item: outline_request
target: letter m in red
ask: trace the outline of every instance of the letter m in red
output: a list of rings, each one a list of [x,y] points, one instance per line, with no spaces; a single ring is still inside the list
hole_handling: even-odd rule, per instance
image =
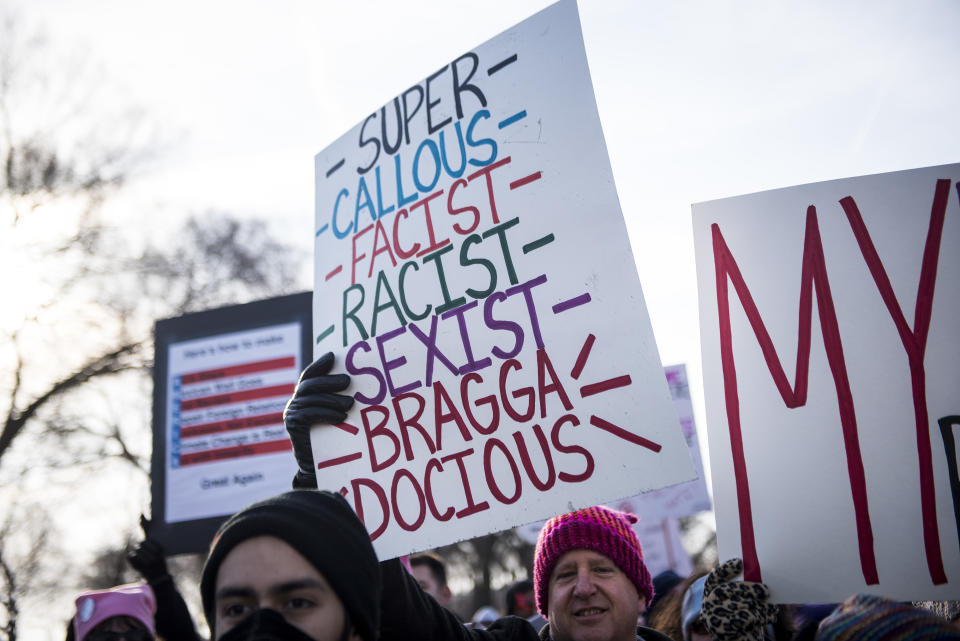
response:
[[[752,296],[717,224],[711,225],[714,254],[722,370],[728,427],[730,436],[740,521],[741,543],[745,580],[762,581],[755,541],[749,488],[742,436],[736,371],[733,353],[728,287],[731,283],[759,344],[768,369],[786,406],[794,409],[806,404],[811,340],[812,298],[815,293],[824,347],[835,387],[854,510],[862,572],[867,585],[879,583],[856,417],[836,314],[827,274],[815,207],[809,206],[807,212],[801,278],[795,383],[791,386]],[[855,236],[907,348],[916,398],[917,378],[922,382],[922,353],[929,324],[937,260],[950,180],[938,180],[921,272],[914,332],[909,331],[900,313],[888,281],[852,198],[845,198],[841,202]],[[946,583],[936,531],[936,519],[928,441],[924,447],[926,407],[924,399],[918,398],[918,436],[925,543],[932,581],[936,584]]]

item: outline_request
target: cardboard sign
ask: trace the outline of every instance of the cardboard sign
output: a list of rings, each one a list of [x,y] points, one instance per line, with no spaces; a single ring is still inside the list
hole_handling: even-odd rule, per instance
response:
[[[447,64],[367,116],[351,131],[316,156],[315,354],[333,350],[352,377],[357,404],[345,425],[312,431],[320,485],[343,491],[366,524],[381,559],[433,547],[689,479],[694,475],[663,376],[618,201],[592,91],[575,2],[564,0]]]
[[[653,578],[667,570],[672,570],[683,577],[693,572],[693,563],[683,544],[681,531],[677,519],[665,518],[658,520],[642,520],[634,524],[633,528],[639,538],[643,552],[644,562]],[[522,540],[532,545],[537,543],[539,533],[546,521],[537,521],[516,528],[515,532]],[[609,506],[620,510],[636,513],[631,505],[619,501]]]
[[[685,439],[697,474],[697,478],[674,485],[619,500],[610,507],[635,514],[640,518],[642,524],[657,523],[666,518],[687,516],[711,509],[711,502],[707,489],[686,374],[685,365],[673,365],[664,368],[674,406],[679,417]],[[543,522],[537,521],[533,533],[533,544]]]
[[[776,601],[828,603],[862,591],[908,600],[956,598],[960,581],[960,498],[954,433],[960,428],[960,252],[960,207],[958,201],[959,164],[812,184],[700,204],[693,206],[701,314],[701,329],[712,474],[721,558],[743,556],[746,578],[769,583]]]
[[[672,517],[683,517],[710,510],[712,506],[706,483],[686,372],[685,365],[672,365],[664,368],[671,395],[697,475],[694,479],[668,487],[643,493],[629,498],[626,506],[618,509],[632,512],[640,516],[645,521],[656,521]]]
[[[643,521],[633,525],[642,546],[644,562],[652,578],[666,571],[671,570],[681,576],[687,576],[693,572],[694,568],[692,560],[683,545],[682,534],[677,519],[673,518],[665,518],[659,521]]]
[[[682,576],[692,572],[692,561],[682,545],[682,536],[676,517],[686,516],[711,509],[711,502],[706,487],[686,373],[685,365],[674,365],[663,368],[670,391],[698,477],[678,484],[609,503],[609,507],[637,515],[640,520],[633,526],[643,546],[645,562],[653,577],[670,568]],[[535,545],[545,520],[539,520],[516,528],[516,532],[522,540]]]
[[[310,294],[299,294],[169,319],[157,322],[154,415],[154,451],[152,469],[154,534],[170,552],[204,551],[221,520],[252,502],[288,490],[297,467],[281,414],[293,391],[308,350]]]

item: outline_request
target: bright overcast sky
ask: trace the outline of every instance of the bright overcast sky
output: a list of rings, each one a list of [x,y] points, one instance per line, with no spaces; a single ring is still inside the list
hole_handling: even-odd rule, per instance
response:
[[[960,82],[960,4],[954,1],[786,2],[621,2],[581,0],[580,10],[587,52],[617,186],[663,361],[688,363],[700,370],[690,203],[813,181],[960,161]],[[547,5],[543,1],[425,2],[222,1],[145,3],[122,0],[12,0],[28,23],[37,23],[64,45],[84,48],[176,144],[158,162],[158,170],[137,185],[136,198],[194,211],[213,208],[272,217],[306,250],[312,249],[313,155],[390,98],[454,58]]]
[[[689,364],[699,421],[703,419],[696,287],[690,203],[814,181],[960,161],[960,3],[955,0],[788,2],[770,0],[658,2],[580,0],[586,49],[619,195],[663,362]],[[139,104],[173,144],[123,201],[126,210],[141,215],[155,205],[179,212],[217,209],[273,218],[279,231],[308,251],[313,247],[313,155],[392,97],[464,52],[549,4],[541,0],[332,2],[300,0],[169,0],[151,3],[125,0],[5,0],[19,11],[23,24],[42,27],[58,45],[86,52],[125,93],[119,99]]]
[[[663,362],[689,364],[698,415],[702,421],[698,319],[690,203],[820,180],[960,161],[960,4],[954,0],[834,2],[656,2],[580,0],[580,10],[587,53],[619,195]],[[160,4],[114,0],[6,0],[17,6],[25,23],[42,27],[58,44],[86,51],[122,89],[122,99],[138,103],[174,144],[124,202],[125,210],[143,212],[137,201],[178,211],[216,209],[272,217],[278,230],[311,252],[313,233],[313,155],[402,90],[547,4],[520,0],[370,2],[169,0]]]

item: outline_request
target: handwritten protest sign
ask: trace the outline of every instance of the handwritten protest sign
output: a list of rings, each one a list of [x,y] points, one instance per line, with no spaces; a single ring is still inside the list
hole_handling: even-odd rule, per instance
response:
[[[665,383],[616,194],[592,90],[574,1],[564,0],[459,57],[397,95],[316,156],[315,353],[335,351],[352,380],[357,405],[344,425],[313,430],[312,439],[320,486],[343,490],[365,523],[381,559],[503,529],[568,510],[687,480],[694,475]]]
[[[903,599],[955,599],[960,581],[960,499],[954,434],[960,427],[960,323],[960,209],[958,203],[960,164],[812,184],[700,204],[693,207],[701,313],[701,329],[712,473],[721,558],[743,556],[746,578],[769,583],[775,599],[790,602],[827,602],[865,591]]]

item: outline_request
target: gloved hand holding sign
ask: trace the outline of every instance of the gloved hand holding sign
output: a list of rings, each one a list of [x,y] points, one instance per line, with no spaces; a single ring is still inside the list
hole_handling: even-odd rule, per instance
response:
[[[330,374],[334,361],[333,352],[328,352],[313,362],[302,372],[293,396],[287,404],[283,414],[284,423],[292,443],[299,470],[293,482],[293,488],[317,488],[317,482],[310,438],[310,429],[315,425],[340,423],[346,420],[346,414],[355,401],[351,396],[338,394],[350,385],[350,377],[345,374]]]

